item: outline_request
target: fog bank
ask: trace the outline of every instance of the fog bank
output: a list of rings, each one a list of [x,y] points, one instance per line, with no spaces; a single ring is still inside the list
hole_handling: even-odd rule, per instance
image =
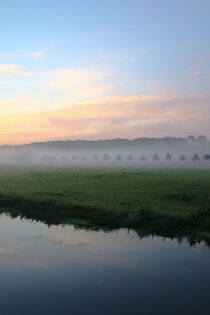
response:
[[[167,137],[158,139],[156,138],[140,138],[132,140],[124,139],[119,139],[92,141],[86,141],[82,140],[74,141],[55,141],[29,144],[20,146],[4,146],[0,147],[0,164],[14,165],[49,166],[90,167],[100,167],[117,166],[130,167],[168,166],[176,164],[176,166],[191,165],[197,165],[206,166],[210,165],[210,143],[205,136],[200,136],[196,139],[193,135],[186,138],[171,138]]]

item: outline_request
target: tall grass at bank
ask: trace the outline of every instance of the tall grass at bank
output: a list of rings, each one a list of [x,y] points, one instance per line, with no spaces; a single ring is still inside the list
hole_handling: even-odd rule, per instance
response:
[[[192,229],[199,228],[210,230],[210,170],[140,170],[116,170],[112,169],[106,170],[85,170],[67,168],[63,169],[22,168],[10,170],[2,170],[0,174],[0,207],[9,209],[15,214],[22,214],[35,219],[40,218],[45,221],[63,222],[72,218],[85,220],[91,224],[123,227],[133,227],[148,228],[154,230]]]

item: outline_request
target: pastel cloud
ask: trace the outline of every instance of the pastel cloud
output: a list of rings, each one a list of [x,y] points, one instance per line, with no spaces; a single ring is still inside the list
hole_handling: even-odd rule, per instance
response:
[[[146,95],[124,96],[118,96],[96,101],[91,101],[69,106],[48,116],[49,121],[54,124],[56,128],[62,127],[67,133],[73,131],[82,132],[84,137],[100,138],[113,137],[129,137],[148,136],[144,131],[146,127],[150,128],[150,135],[158,135],[158,129],[154,126],[161,126],[167,124],[169,128],[165,135],[170,133],[170,123],[176,121],[176,125],[183,125],[193,120],[196,127],[199,131],[200,120],[205,121],[208,114],[210,95],[205,95],[199,94],[195,95],[191,94],[187,95],[177,94],[144,94]],[[197,127],[195,122],[198,122]]]
[[[109,92],[114,87],[110,79],[108,84],[106,79],[109,79],[111,75],[111,71],[109,69],[93,68],[75,68],[57,69],[49,71],[43,70],[37,70],[29,71],[20,65],[12,64],[0,64],[0,82],[5,84],[8,90],[2,90],[0,101],[0,105],[7,107],[10,114],[16,114],[17,111],[29,110],[33,111],[59,108],[69,103],[95,99]],[[17,95],[20,94],[20,99],[15,99],[11,98],[11,95]]]
[[[14,249],[6,248],[0,248],[0,254],[14,254],[15,252],[15,250]]]
[[[75,89],[75,90],[71,92],[66,95],[66,100],[79,101],[86,99],[94,99],[97,97],[98,97],[111,90],[112,86],[107,84],[108,85],[101,85],[97,87],[91,87]]]
[[[44,55],[44,50],[36,50],[38,51],[25,52],[24,55],[29,57],[38,58]]]
[[[133,138],[144,136],[186,136],[196,130],[196,133],[204,133],[209,137],[209,110],[210,94],[141,94],[143,95],[105,97],[94,100],[66,105],[59,109],[47,110],[40,112],[37,110],[33,112],[20,112],[15,116],[2,117],[0,124],[4,123],[4,129],[0,133],[0,137],[2,143],[21,143],[35,141],[42,141],[56,139],[91,139],[121,137]]]
[[[9,79],[15,76],[31,76],[31,73],[26,71],[22,66],[14,64],[0,64],[0,79]]]
[[[44,50],[39,50],[29,51],[21,49],[19,49],[13,52],[0,52],[0,59],[4,60],[12,58],[28,57],[35,58],[39,58],[43,56],[45,52]]]
[[[71,69],[65,69],[46,72],[41,73],[41,75],[44,79],[42,83],[43,85],[47,86],[60,88],[63,87],[68,87],[83,86],[89,84],[96,83],[106,79],[109,78],[110,74],[108,70],[106,69],[87,68],[87,69],[82,68],[78,69],[73,69],[69,68]]]
[[[209,136],[209,114],[210,94],[200,93],[170,93],[158,82],[153,83],[152,88],[160,92],[129,95],[117,95],[114,91],[116,84],[113,79],[113,74],[110,69],[97,67],[56,69],[50,71],[42,70],[30,72],[19,64],[0,64],[0,81],[4,80],[8,81],[14,78],[22,91],[19,98],[4,97],[1,93],[0,106],[0,144],[15,143],[23,143],[56,139],[94,139],[120,137],[132,138],[144,136],[182,136],[194,133],[203,133]],[[12,84],[7,84],[12,96]],[[199,72],[199,67],[193,70]],[[24,82],[18,78],[23,78]]]
[[[45,99],[45,108],[62,108],[66,104],[78,102],[82,101],[93,100],[99,98],[104,95],[109,93],[113,89],[114,84],[110,78],[111,76],[111,72],[109,69],[97,68],[68,68],[64,69],[51,71],[42,71],[33,75],[37,77],[37,87],[41,90],[42,98]]]
[[[198,54],[195,59],[193,64],[191,66],[186,72],[186,73],[188,76],[196,78],[207,77],[209,76],[209,72],[210,56],[209,54]]]

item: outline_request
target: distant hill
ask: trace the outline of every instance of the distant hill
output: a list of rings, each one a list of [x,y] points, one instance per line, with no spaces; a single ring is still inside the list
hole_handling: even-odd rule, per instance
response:
[[[92,149],[121,148],[127,148],[140,147],[138,146],[145,147],[157,147],[171,146],[175,147],[186,146],[197,146],[210,145],[210,144],[205,136],[201,135],[196,138],[194,136],[190,136],[186,138],[167,137],[161,138],[136,138],[131,140],[129,139],[121,139],[121,138],[102,140],[64,140],[41,142],[34,142],[29,144],[17,145],[5,145],[0,148],[20,148],[41,149],[45,148],[46,149],[63,149],[61,150],[70,149],[75,150],[79,149],[86,150]]]
[[[196,138],[194,136],[190,136],[185,138],[170,137],[156,138],[136,138],[131,140],[129,139],[121,139],[121,138],[102,140],[69,140],[63,141],[61,140],[57,141],[39,142],[29,143],[31,144],[1,146],[1,148],[13,148],[48,149],[57,149],[66,150],[70,149],[75,150],[81,149],[84,150],[114,148],[114,149],[119,148],[119,149],[124,148],[124,149],[128,148],[141,147],[158,147],[171,146],[175,147],[190,146],[209,146],[210,144],[205,136],[201,135]]]

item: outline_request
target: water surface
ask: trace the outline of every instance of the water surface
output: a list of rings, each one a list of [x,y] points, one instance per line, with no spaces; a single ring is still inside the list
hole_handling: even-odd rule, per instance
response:
[[[61,315],[95,314],[99,315],[108,314],[140,314],[144,315],[151,314],[186,314],[194,314],[205,315],[210,314],[210,249],[202,242],[192,247],[185,240],[181,244],[176,240],[164,239],[160,237],[148,237],[140,239],[135,232],[123,229],[110,233],[80,230],[70,226],[48,227],[41,223],[33,223],[25,220],[15,219],[3,215],[0,219],[0,315],[18,314]]]

